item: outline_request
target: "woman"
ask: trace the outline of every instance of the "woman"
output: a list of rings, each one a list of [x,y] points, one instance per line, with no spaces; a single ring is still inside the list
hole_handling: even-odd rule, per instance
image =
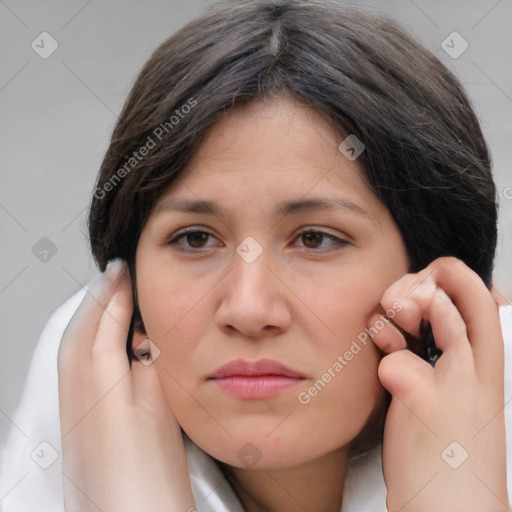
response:
[[[66,330],[59,349],[59,388],[65,510],[202,510],[201,498],[192,486],[187,447],[190,442],[213,459],[236,498],[228,498],[232,510],[259,511],[422,510],[508,510],[504,408],[503,341],[498,308],[490,292],[496,237],[496,204],[488,151],[476,117],[460,84],[440,62],[391,21],[332,3],[297,1],[285,2],[246,2],[220,5],[167,40],[155,51],[135,82],[114,130],[95,188],[89,219],[92,253],[104,274],[93,283]],[[380,451],[387,494],[385,503],[369,484],[363,496],[353,496],[351,479],[357,465],[369,468]]]

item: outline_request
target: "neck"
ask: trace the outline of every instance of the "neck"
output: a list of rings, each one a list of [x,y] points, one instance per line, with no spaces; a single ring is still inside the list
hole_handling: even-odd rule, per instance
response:
[[[239,468],[220,463],[221,468],[238,496],[246,512],[303,512],[307,511],[324,512],[339,512],[341,508],[343,492],[343,485],[347,461],[347,448],[341,448],[319,458],[301,465],[290,468],[265,470],[252,470]]]

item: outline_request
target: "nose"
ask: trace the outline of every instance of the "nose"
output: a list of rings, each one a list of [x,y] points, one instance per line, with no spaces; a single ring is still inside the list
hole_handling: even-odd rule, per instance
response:
[[[233,267],[224,280],[222,290],[223,296],[215,317],[217,326],[223,331],[232,334],[236,332],[252,339],[259,339],[284,333],[291,326],[290,292],[276,276],[280,269],[273,270],[269,268],[270,262],[265,250],[256,260],[249,263],[235,253],[233,259]]]

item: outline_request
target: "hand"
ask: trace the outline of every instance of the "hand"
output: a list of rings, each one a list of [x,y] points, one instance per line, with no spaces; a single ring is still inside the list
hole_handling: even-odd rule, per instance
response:
[[[461,261],[454,258],[439,258],[417,274],[407,274],[388,288],[381,299],[382,308],[387,311],[396,301],[403,306],[372,340],[385,354],[378,368],[379,380],[393,396],[386,419],[383,446],[383,470],[388,493],[387,504],[389,511],[416,512],[503,512],[510,509],[507,494],[504,407],[504,348],[497,305],[481,279]],[[443,352],[434,367],[408,350],[401,330],[418,337],[422,320],[430,322],[437,345]],[[371,320],[372,325],[380,317],[376,314]]]
[[[125,346],[133,309],[129,274],[124,263],[118,261],[108,266],[108,271],[94,282],[64,333],[58,355],[60,418],[62,438],[64,499],[66,511],[124,512],[135,511],[186,511],[195,507],[189,476],[181,429],[169,406],[160,383],[154,364],[145,365],[135,357],[130,368]],[[137,348],[145,338],[144,333],[136,331],[132,345]]]

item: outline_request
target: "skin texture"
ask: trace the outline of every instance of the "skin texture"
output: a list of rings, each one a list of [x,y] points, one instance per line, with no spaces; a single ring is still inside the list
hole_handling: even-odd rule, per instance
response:
[[[63,486],[65,510],[69,512],[108,512],[134,512],[144,510],[167,512],[171,503],[178,510],[189,510],[194,504],[180,428],[164,396],[154,365],[147,366],[136,360],[130,369],[125,347],[127,335],[133,308],[128,269],[122,261],[110,263],[106,273],[98,277],[88,288],[86,296],[67,327],[59,348],[58,361],[60,417],[63,457]],[[143,340],[142,333],[136,333],[134,343],[137,347]]]
[[[320,510],[338,510],[348,442],[358,434],[383,395],[377,376],[379,353],[370,341],[308,404],[302,405],[297,398],[323,375],[365,329],[384,290],[408,270],[408,259],[400,234],[389,213],[362,182],[359,164],[346,159],[337,148],[341,140],[317,113],[282,98],[257,104],[231,115],[216,125],[179,182],[164,194],[139,239],[136,268],[139,304],[149,337],[162,351],[155,363],[167,398],[183,429],[203,450],[230,466],[230,475],[241,485],[255,490],[252,498],[267,510],[302,506]],[[231,398],[206,379],[218,366],[240,357],[250,360],[273,358],[306,375],[304,383],[272,399],[246,401]],[[320,209],[282,216],[274,212],[278,201],[315,198],[345,198],[365,210],[366,216],[346,208],[328,211]],[[216,202],[228,210],[226,217],[162,209],[169,199],[199,199]],[[211,232],[193,253],[181,253],[165,242],[187,225]],[[253,236],[264,252],[249,264],[234,251],[247,236]],[[324,236],[310,243],[297,233],[303,227],[319,228],[349,243],[339,246]],[[238,453],[249,442],[261,459],[248,471]],[[302,483],[304,474],[312,484],[305,490]],[[190,240],[182,239],[180,247],[191,248]],[[267,497],[260,492],[261,481],[267,491]]]
[[[509,511],[506,480],[506,463],[504,409],[504,365],[503,342],[497,304],[479,277],[459,260],[452,258],[439,258],[419,273],[406,275],[387,289],[381,301],[385,308],[391,301],[400,301],[404,307],[395,317],[397,324],[408,332],[415,332],[422,318],[431,323],[437,346],[444,352],[434,368],[405,349],[403,338],[389,324],[375,336],[374,342],[388,353],[379,366],[379,379],[392,394],[393,399],[387,415],[383,447],[384,474],[388,491],[388,510],[422,511],[427,510]]]
[[[215,125],[180,179],[165,191],[141,234],[136,255],[136,283],[145,332],[136,332],[134,347],[148,337],[156,347],[153,364],[146,366],[136,359],[130,370],[123,350],[132,310],[129,276],[123,265],[93,288],[66,331],[59,354],[59,384],[64,463],[66,510],[75,510],[73,499],[82,500],[82,510],[96,510],[82,495],[93,496],[103,510],[187,510],[192,499],[179,426],[201,448],[218,460],[247,511],[293,511],[340,512],[348,447],[383,400],[383,385],[393,396],[386,419],[383,462],[390,512],[507,511],[503,398],[503,344],[496,304],[480,278],[458,260],[442,257],[417,274],[407,274],[409,263],[401,235],[388,211],[363,182],[358,161],[350,161],[337,149],[342,138],[315,112],[283,97],[257,102],[231,114]],[[242,400],[227,395],[208,378],[219,366],[236,359],[275,358],[303,375],[303,381],[279,395],[265,400]],[[399,328],[415,336],[422,321],[431,322],[438,346],[445,351],[434,368],[407,350],[401,331],[378,313],[379,302]],[[345,208],[275,213],[278,202],[315,198],[344,199]],[[227,211],[223,214],[182,212],[169,207],[177,200],[209,200]],[[469,453],[468,460],[453,470],[440,455],[454,440]],[[250,263],[236,250],[247,237],[252,237],[250,256],[257,243],[262,252]],[[321,231],[346,242],[340,244],[325,235],[300,235],[303,228]],[[210,234],[175,238],[187,227]],[[363,344],[361,335],[375,327],[373,340]],[[122,449],[141,437],[147,441],[131,450]],[[310,390],[319,379],[324,383],[316,393]],[[341,355],[342,369],[331,373]],[[154,501],[149,507],[143,500],[149,494]]]

